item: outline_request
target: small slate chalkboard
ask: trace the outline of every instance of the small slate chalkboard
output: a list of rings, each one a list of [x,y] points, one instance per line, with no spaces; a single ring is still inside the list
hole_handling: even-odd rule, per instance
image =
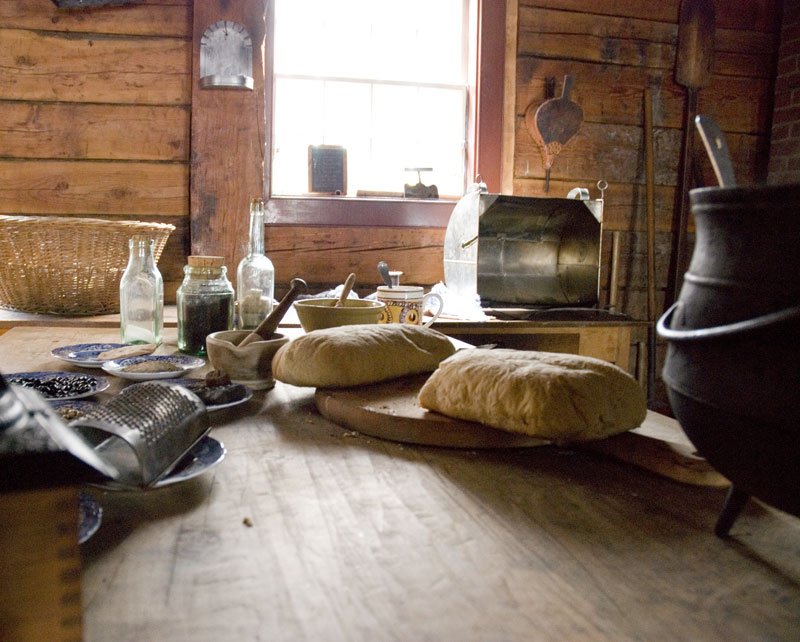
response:
[[[308,177],[309,193],[343,195],[347,194],[347,152],[344,147],[332,145],[309,145],[308,150]]]

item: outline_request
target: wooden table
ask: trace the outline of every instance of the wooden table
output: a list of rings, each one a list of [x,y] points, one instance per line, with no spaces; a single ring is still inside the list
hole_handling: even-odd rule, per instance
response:
[[[679,484],[597,454],[550,447],[504,451],[466,451],[402,445],[348,432],[320,417],[313,404],[313,390],[278,384],[274,390],[258,394],[246,405],[214,414],[212,436],[226,444],[227,457],[219,466],[189,482],[150,492],[92,491],[105,509],[102,527],[81,549],[85,641],[214,641],[230,640],[313,641],[714,640],[797,640],[800,630],[800,520],[751,500],[726,541],[712,535],[725,491]],[[116,338],[115,329],[13,328],[0,338],[2,371],[70,369],[48,355],[54,346]]]
[[[622,320],[612,318],[601,321],[573,320],[550,320],[530,321],[493,319],[486,321],[469,321],[449,319],[439,319],[433,324],[434,328],[450,336],[474,345],[494,343],[500,347],[567,352],[604,359],[634,373],[635,369],[630,358],[631,351],[641,340],[642,332],[646,330],[647,323],[628,319]],[[14,327],[65,326],[100,329],[109,328],[119,328],[119,314],[111,314],[88,317],[62,317],[0,309],[0,334]],[[173,304],[164,307],[164,327],[175,328],[177,324],[177,310]],[[290,308],[281,322],[282,327],[300,328],[300,324],[294,309]]]

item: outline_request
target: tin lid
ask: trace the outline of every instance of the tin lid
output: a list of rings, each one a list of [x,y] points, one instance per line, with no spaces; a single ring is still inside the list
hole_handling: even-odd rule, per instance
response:
[[[219,268],[224,266],[224,257],[220,256],[190,255],[187,259],[188,266],[196,267]]]

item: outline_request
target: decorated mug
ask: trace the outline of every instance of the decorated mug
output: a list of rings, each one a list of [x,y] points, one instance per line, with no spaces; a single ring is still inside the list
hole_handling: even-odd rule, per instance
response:
[[[377,287],[377,300],[384,303],[385,307],[378,322],[383,323],[404,323],[416,325],[422,325],[423,312],[428,301],[432,299],[438,301],[438,307],[432,319],[424,323],[424,327],[428,327],[438,318],[442,311],[444,303],[442,298],[439,294],[431,292],[425,294],[422,286],[407,286],[399,285],[394,287],[382,286]]]

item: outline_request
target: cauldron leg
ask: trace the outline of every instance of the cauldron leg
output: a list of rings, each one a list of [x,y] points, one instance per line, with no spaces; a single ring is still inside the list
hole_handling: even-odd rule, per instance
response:
[[[716,523],[714,530],[715,535],[722,538],[727,537],[730,529],[749,499],[750,495],[743,491],[732,485],[728,492],[725,503]]]

